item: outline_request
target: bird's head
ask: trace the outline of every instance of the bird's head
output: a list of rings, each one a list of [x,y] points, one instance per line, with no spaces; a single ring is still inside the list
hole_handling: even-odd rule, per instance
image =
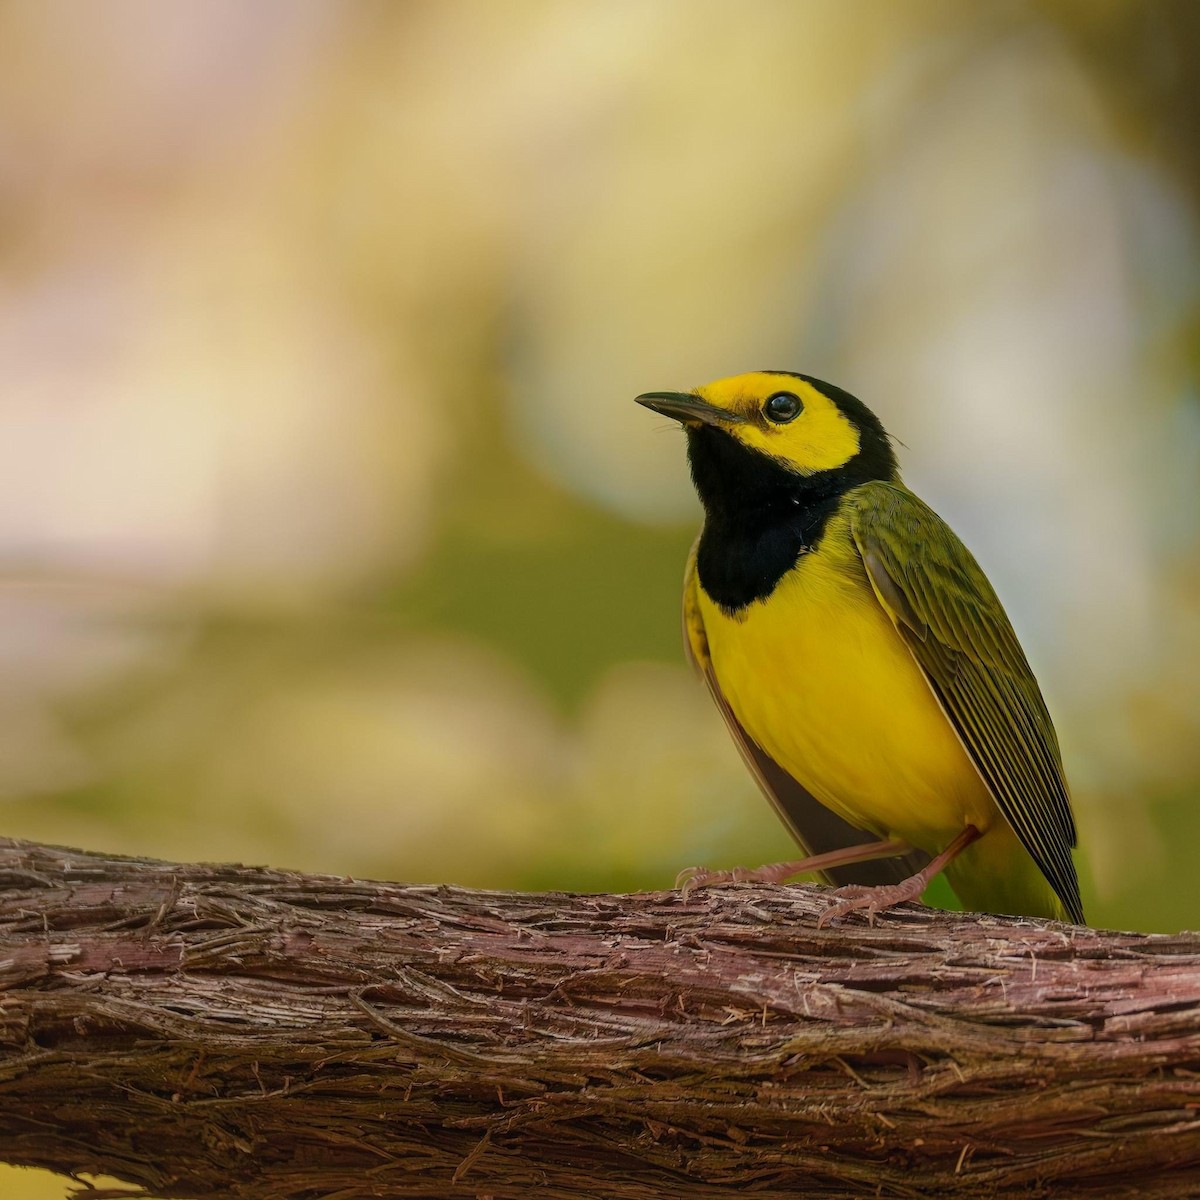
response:
[[[877,418],[861,401],[841,389],[806,375],[779,371],[759,371],[722,379],[687,393],[655,392],[636,397],[639,404],[681,422],[687,431],[692,474],[702,501],[710,512],[730,507],[758,506],[798,495],[833,495],[869,480],[896,480],[898,467],[888,436]]]

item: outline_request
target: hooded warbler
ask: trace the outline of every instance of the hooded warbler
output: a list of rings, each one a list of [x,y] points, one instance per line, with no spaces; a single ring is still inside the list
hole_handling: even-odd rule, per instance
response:
[[[742,880],[777,882],[811,870],[844,887],[823,921],[863,907],[871,913],[919,895],[941,870],[965,908],[1084,922],[1072,854],[1076,832],[1056,734],[1033,673],[995,593],[975,559],[943,520],[902,484],[890,439],[876,416],[855,396],[808,375],[764,370],[724,379],[687,393],[653,392],[636,398],[645,407],[683,423],[691,473],[704,510],[704,525],[688,559],[682,603],[686,651],[705,679],[750,769],[807,856],[795,861],[724,872],[694,868],[679,877],[686,888]]]

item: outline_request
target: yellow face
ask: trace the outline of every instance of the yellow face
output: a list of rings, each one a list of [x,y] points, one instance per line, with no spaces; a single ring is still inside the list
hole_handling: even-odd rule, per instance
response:
[[[752,372],[715,381],[694,391],[694,395],[707,404],[730,414],[731,422],[723,426],[730,435],[751,449],[767,454],[799,474],[808,475],[841,467],[858,453],[861,443],[860,431],[830,398],[806,380],[793,375],[768,372]]]

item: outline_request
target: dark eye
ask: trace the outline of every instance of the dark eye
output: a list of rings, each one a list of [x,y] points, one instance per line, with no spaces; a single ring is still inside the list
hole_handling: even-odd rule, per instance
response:
[[[803,404],[799,397],[789,392],[780,392],[774,394],[767,399],[763,407],[763,411],[767,418],[775,423],[781,424],[790,422],[797,417],[802,410]]]

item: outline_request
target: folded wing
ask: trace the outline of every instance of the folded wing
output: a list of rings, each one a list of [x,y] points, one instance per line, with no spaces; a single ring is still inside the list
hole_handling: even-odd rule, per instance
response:
[[[971,554],[940,517],[903,486],[879,482],[866,484],[851,492],[853,536],[876,595],[893,620],[1005,818],[1055,890],[1074,921],[1085,920],[1071,851],[1076,843],[1076,832],[1056,734],[1035,678],[996,594]]]

